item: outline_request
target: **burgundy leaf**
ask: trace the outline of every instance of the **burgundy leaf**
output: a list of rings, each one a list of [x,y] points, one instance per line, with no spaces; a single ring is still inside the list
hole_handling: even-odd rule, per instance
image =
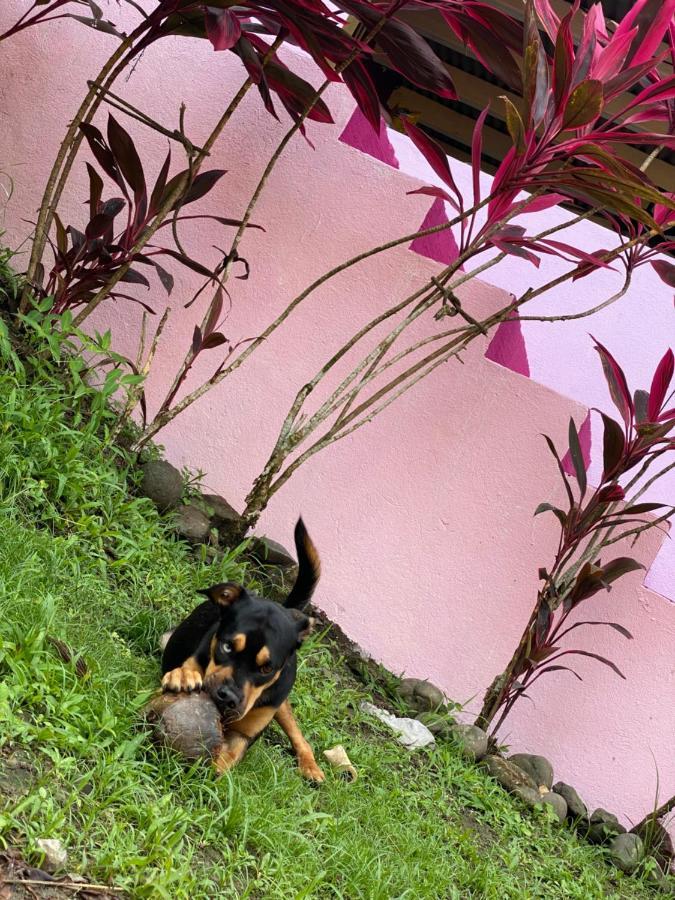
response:
[[[99,204],[101,200],[103,185],[103,181],[93,167],[87,161],[86,166],[89,178],[89,185],[90,187],[89,198],[90,221],[99,211]]]
[[[656,422],[662,406],[673,376],[675,361],[672,350],[668,349],[658,365],[653,378],[650,391],[648,404],[647,417],[650,422]]]
[[[599,353],[612,400],[619,410],[626,425],[626,429],[630,429],[634,413],[634,407],[623,371],[607,349],[591,336],[595,343],[595,349]]]
[[[455,210],[460,211],[457,201],[441,188],[436,186],[427,186],[406,192],[409,195],[418,195],[416,194],[432,196],[443,200],[451,204]]]
[[[406,132],[436,174],[456,195],[461,196],[451,173],[447,156],[438,143],[431,138],[404,116],[400,117]]]
[[[226,170],[210,170],[197,174],[183,196],[176,201],[172,207],[172,211],[197,200],[206,195],[214,186],[226,173]],[[166,184],[162,198],[162,203],[165,202],[175,189],[180,180],[189,174],[189,170],[184,170],[176,175]]]
[[[409,79],[415,85],[429,91],[437,96],[447,99],[457,99],[457,94],[452,80],[444,63],[435,53],[427,42],[411,27],[396,19],[390,19],[381,30],[377,38],[377,43],[387,56],[393,68]]]
[[[116,183],[123,191],[126,195],[126,184],[115,160],[99,129],[89,123],[82,123],[78,126],[85,136],[85,137],[94,156],[102,168]]]
[[[219,286],[211,302],[209,309],[204,331],[207,337],[211,335],[215,328],[222,312],[223,304],[223,292],[221,287]]]
[[[623,510],[623,514],[630,515],[639,515],[645,513],[652,512],[665,507],[665,504],[650,502],[635,504],[627,507]]]
[[[113,224],[113,220],[110,216],[103,213],[99,213],[90,220],[86,228],[85,233],[88,240],[93,240],[104,235]]]
[[[564,511],[548,503],[542,503],[537,506],[533,515],[536,516],[544,512],[549,511],[553,513],[560,522],[563,528],[565,528],[567,521],[567,516]]]
[[[163,164],[152,192],[149,205],[149,214],[154,216],[161,205],[161,199],[164,193],[171,161],[171,151],[169,150]]]
[[[241,36],[241,26],[235,14],[227,8],[219,9],[207,5],[205,12],[205,25],[207,35],[216,51],[228,50],[234,46]]]
[[[569,12],[563,19],[558,30],[555,43],[553,78],[553,90],[557,112],[561,110],[565,103],[571,81],[574,56],[574,49],[571,31],[571,21],[573,13]]]
[[[675,287],[675,264],[669,262],[665,260],[652,260],[651,265],[664,283],[671,287]]]
[[[558,453],[553,442],[549,436],[543,435],[549,449],[556,461],[560,472],[567,495],[570,507],[570,511],[574,506],[574,497],[569,482]]]
[[[104,202],[101,208],[100,212],[113,220],[125,206],[126,202],[125,199],[113,197]]]
[[[214,272],[195,260],[179,252],[169,248],[161,248],[155,252],[158,254],[168,255],[180,262],[188,268],[212,280],[216,279]]]
[[[191,347],[193,356],[196,356],[199,352],[201,347],[202,341],[202,334],[199,326],[195,325],[193,334],[192,343]]]
[[[140,198],[145,194],[146,189],[144,173],[140,159],[132,139],[123,127],[110,115],[108,119],[107,133],[109,146],[115,160],[123,176],[131,188],[138,204]]]
[[[333,119],[329,109],[323,100],[316,98],[316,91],[313,86],[284,66],[269,59],[265,69],[265,78],[270,88],[276,92],[289,113],[301,116],[312,105],[305,118],[324,123],[332,123]]]
[[[381,111],[380,103],[375,86],[366,68],[360,60],[356,59],[344,71],[342,75],[344,81],[362,113],[378,135],[380,133]]]
[[[625,498],[625,493],[622,487],[617,484],[611,484],[602,488],[598,493],[597,498],[598,502],[603,504],[621,501]]]
[[[214,332],[204,340],[201,346],[201,350],[205,350],[212,349],[227,343],[227,339],[221,332]]]
[[[480,202],[480,180],[482,149],[482,135],[484,123],[490,108],[490,103],[482,111],[477,119],[473,130],[472,139],[472,166],[473,188],[473,196],[474,206]],[[512,149],[515,154],[515,147]]]
[[[649,399],[649,392],[639,389],[635,391],[633,396],[636,422],[639,424],[647,421],[647,411]]]
[[[626,441],[623,434],[623,430],[620,425],[604,413],[600,413],[605,427],[603,441],[603,465],[604,469],[602,477],[603,481],[610,477],[616,470],[623,457]]]
[[[586,625],[597,626],[602,626],[609,627],[617,631],[627,639],[632,640],[633,636],[629,630],[620,624],[614,622],[610,622],[590,620],[591,621],[583,621],[577,622],[566,631],[570,631],[574,628]]]
[[[561,665],[549,665],[538,671],[537,675],[530,681],[531,685],[539,677],[547,672],[560,671],[565,671],[569,672],[580,681],[583,681],[582,677],[570,667]]]
[[[570,455],[579,486],[580,490],[581,498],[584,496],[587,488],[586,470],[582,451],[577,430],[573,418],[570,418],[569,426],[568,430]]]

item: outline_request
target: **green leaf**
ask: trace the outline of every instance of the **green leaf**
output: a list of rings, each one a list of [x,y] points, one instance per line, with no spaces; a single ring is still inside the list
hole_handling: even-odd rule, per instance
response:
[[[577,129],[595,120],[601,113],[603,106],[603,86],[599,80],[589,79],[582,82],[572,91],[567,102],[563,116],[562,130]]]

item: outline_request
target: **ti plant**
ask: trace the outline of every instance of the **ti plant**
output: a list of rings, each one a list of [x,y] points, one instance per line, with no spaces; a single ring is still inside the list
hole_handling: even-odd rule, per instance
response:
[[[542,583],[532,615],[506,670],[496,678],[486,694],[477,724],[497,732],[518,699],[524,696],[542,675],[565,670],[581,681],[581,676],[562,661],[574,656],[591,657],[624,677],[616,664],[598,653],[567,647],[565,639],[578,628],[588,626],[608,626],[631,640],[629,630],[614,622],[579,619],[579,607],[601,590],[610,590],[613,582],[628,573],[645,567],[631,557],[601,558],[611,545],[632,535],[635,541],[641,533],[670,519],[675,509],[656,502],[638,502],[647,489],[675,464],[668,463],[645,481],[647,472],[675,449],[675,439],[669,434],[675,424],[675,405],[668,408],[675,390],[668,394],[673,377],[674,355],[669,348],[656,369],[649,392],[639,390],[631,397],[624,372],[606,348],[596,341],[594,346],[600,357],[611,397],[621,416],[621,423],[601,412],[604,427],[602,476],[598,487],[590,489],[579,438],[573,419],[569,426],[569,458],[576,477],[576,492],[559,454],[550,437],[544,437],[557,463],[567,498],[566,510],[543,502],[534,514],[549,512],[559,520],[560,532],[557,552],[551,569],[539,569]]]
[[[150,288],[150,282],[137,266],[153,266],[168,295],[174,286],[174,277],[159,264],[156,257],[169,257],[210,280],[217,281],[217,273],[191,257],[182,250],[176,231],[176,223],[183,220],[211,219],[225,226],[239,226],[239,221],[213,215],[179,215],[183,207],[205,196],[226,172],[217,169],[202,172],[187,180],[185,190],[169,211],[172,215],[160,227],[172,225],[176,247],[164,247],[148,243],[141,251],[135,249],[138,240],[178,181],[188,174],[187,170],[169,178],[171,155],[169,151],[152,190],[148,191],[143,165],[131,136],[113,117],[109,115],[106,139],[96,126],[83,123],[80,127],[102,172],[112,180],[122,195],[103,200],[104,182],[97,170],[87,162],[89,181],[89,218],[83,232],[71,225],[65,227],[57,213],[53,214],[57,241],[53,244],[54,264],[48,275],[43,295],[53,297],[52,313],[58,314],[84,306],[125,266],[120,284],[134,284]],[[112,299],[126,299],[142,304],[150,313],[155,312],[136,297],[123,292],[117,287],[109,293]],[[125,211],[124,222],[118,226],[117,219]]]

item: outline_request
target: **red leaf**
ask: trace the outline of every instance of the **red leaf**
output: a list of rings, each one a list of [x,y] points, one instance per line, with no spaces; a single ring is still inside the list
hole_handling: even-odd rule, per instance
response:
[[[564,194],[550,193],[544,195],[535,197],[525,206],[520,209],[518,214],[530,213],[534,213],[546,210],[550,208],[558,205],[566,200]],[[510,209],[514,209],[520,204],[515,202]]]
[[[615,37],[630,29],[637,27],[637,34],[634,39],[628,55],[628,61],[632,66],[652,59],[668,28],[675,13],[675,0],[636,0],[632,5],[629,12],[624,16],[615,33]]]
[[[621,34],[615,33],[607,46],[602,50],[592,68],[592,76],[605,83],[619,74],[622,71],[629,49],[638,30],[634,29]]]
[[[265,76],[270,88],[276,92],[289,113],[301,116],[310,104],[315,101],[307,116],[308,119],[325,123],[332,123],[333,119],[329,109],[322,99],[315,100],[316,89],[306,81],[298,76],[282,64],[269,60],[265,68]]]
[[[649,397],[647,414],[649,422],[656,422],[672,379],[675,365],[675,360],[672,349],[668,349],[656,369],[652,382]]]
[[[601,411],[604,426],[603,447],[603,480],[605,480],[613,475],[617,467],[622,460],[625,448],[625,438],[622,430],[619,424]]]
[[[572,11],[561,22],[555,42],[554,67],[553,74],[553,87],[556,109],[558,112],[565,103],[571,81],[574,58],[574,48],[571,30]]]
[[[390,19],[381,30],[377,38],[377,43],[386,54],[392,66],[414,84],[445,99],[457,99],[457,94],[451,78],[445,65],[426,41],[409,26],[398,20]],[[376,21],[371,17],[372,24]]]
[[[229,50],[235,45],[241,36],[241,26],[235,14],[228,9],[219,9],[207,6],[205,13],[205,22],[207,35],[216,51]]]
[[[378,135],[380,130],[381,112],[380,103],[375,86],[366,68],[360,60],[356,59],[345,70],[342,75],[344,81],[357,103],[360,110]]]
[[[560,26],[560,19],[551,6],[549,0],[534,0],[534,5],[537,13],[551,41],[555,43]]]
[[[675,264],[669,262],[665,260],[652,260],[651,265],[664,283],[671,287],[675,287]]]
[[[444,183],[459,197],[460,194],[451,172],[447,156],[438,143],[427,135],[406,117],[400,116],[406,132],[433,170]]]
[[[451,204],[455,210],[460,211],[457,201],[449,195],[446,191],[439,187],[435,186],[426,186],[406,193],[409,195],[416,195],[416,194],[432,196],[443,200]]]
[[[634,411],[633,403],[623,371],[607,349],[591,336],[595,343],[595,348],[600,355],[604,373],[607,381],[611,397],[621,414],[627,429],[631,427]]]
[[[597,499],[599,503],[608,503],[622,501],[625,497],[625,493],[622,487],[616,483],[611,485],[608,485],[602,488],[598,493]]]
[[[472,137],[472,165],[473,187],[473,195],[474,205],[480,203],[480,180],[482,149],[482,134],[484,123],[490,108],[490,104],[488,104],[479,116],[475,124]]]

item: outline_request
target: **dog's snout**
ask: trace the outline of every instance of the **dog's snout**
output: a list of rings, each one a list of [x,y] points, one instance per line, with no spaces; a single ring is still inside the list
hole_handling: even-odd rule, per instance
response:
[[[228,709],[235,709],[238,704],[238,698],[232,688],[224,684],[222,684],[217,690],[216,695],[219,702]]]

